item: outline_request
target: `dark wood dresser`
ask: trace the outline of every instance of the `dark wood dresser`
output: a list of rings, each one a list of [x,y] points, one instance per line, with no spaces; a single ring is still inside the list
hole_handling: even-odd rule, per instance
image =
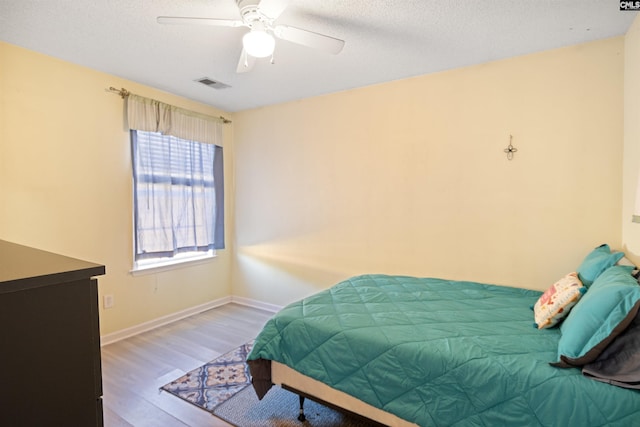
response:
[[[103,426],[101,365],[97,281],[94,277],[106,274],[104,266],[0,240],[0,426]]]

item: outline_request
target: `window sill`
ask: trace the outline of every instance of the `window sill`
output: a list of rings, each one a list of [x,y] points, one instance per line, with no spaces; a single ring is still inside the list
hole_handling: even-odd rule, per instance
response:
[[[191,257],[175,260],[166,261],[138,267],[134,267],[129,273],[133,276],[138,276],[158,273],[192,266],[207,263],[218,255],[214,253],[204,255]]]

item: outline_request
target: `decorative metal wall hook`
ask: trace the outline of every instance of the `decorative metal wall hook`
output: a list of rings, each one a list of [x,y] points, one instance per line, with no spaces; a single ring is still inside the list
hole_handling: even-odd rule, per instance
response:
[[[512,144],[512,135],[510,135],[510,141],[508,146],[504,151],[507,155],[507,159],[510,160],[512,160],[514,155],[514,153],[518,151]]]

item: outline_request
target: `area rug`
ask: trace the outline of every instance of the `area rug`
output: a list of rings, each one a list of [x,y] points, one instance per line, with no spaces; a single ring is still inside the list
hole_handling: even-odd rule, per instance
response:
[[[371,425],[363,420],[334,410],[306,398],[304,405],[306,421],[302,422],[297,420],[299,412],[299,399],[297,395],[276,386],[272,388],[262,400],[258,399],[251,385],[251,381],[246,359],[253,345],[251,341],[191,371],[160,388],[212,414],[237,427],[365,427]]]
[[[274,385],[260,402],[252,387],[248,387],[217,407],[213,412],[214,415],[237,427],[368,427],[375,425],[360,418],[342,413],[310,400],[306,399],[304,405],[305,421],[301,422],[297,419],[299,412],[299,399],[297,395]]]
[[[210,412],[222,403],[251,384],[249,370],[245,360],[253,345],[253,340],[187,373],[181,377],[160,388],[184,400]]]

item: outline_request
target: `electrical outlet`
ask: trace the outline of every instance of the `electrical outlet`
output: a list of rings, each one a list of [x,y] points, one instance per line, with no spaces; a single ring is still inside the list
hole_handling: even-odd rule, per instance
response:
[[[114,296],[110,294],[108,295],[104,295],[103,300],[103,307],[106,309],[112,308],[114,305]]]

